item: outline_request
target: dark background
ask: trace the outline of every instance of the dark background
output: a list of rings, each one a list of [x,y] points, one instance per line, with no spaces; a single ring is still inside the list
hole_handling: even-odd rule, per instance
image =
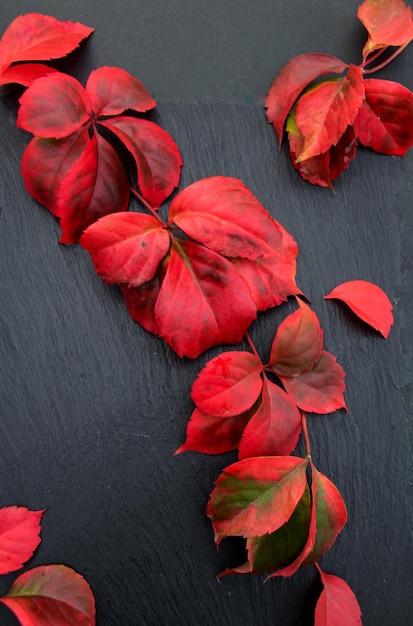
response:
[[[321,564],[324,570],[345,578],[358,597],[366,626],[412,625],[412,402],[411,385],[412,309],[412,201],[413,151],[403,159],[378,155],[360,148],[348,171],[335,183],[336,194],[303,182],[293,169],[285,151],[277,152],[275,133],[267,123],[262,104],[274,76],[288,59],[304,52],[325,52],[359,64],[366,33],[356,17],[358,1],[297,0],[179,1],[151,0],[39,2],[2,0],[0,32],[19,14],[34,11],[82,22],[97,29],[89,41],[58,66],[84,81],[92,70],[102,65],[120,66],[140,79],[159,103],[155,119],[176,139],[184,160],[181,188],[200,178],[217,174],[240,177],[271,213],[292,233],[299,245],[297,284],[311,299],[325,332],[325,348],[334,353],[346,372],[348,413],[309,417],[314,464],[338,485],[349,510],[349,523]],[[213,483],[224,467],[236,459],[235,453],[216,457],[187,453],[173,458],[173,452],[184,442],[186,425],[193,408],[188,394],[194,379],[207,360],[223,349],[212,349],[195,361],[178,358],[165,344],[133,323],[116,288],[107,288],[93,272],[88,255],[78,246],[59,246],[59,224],[27,194],[19,171],[20,159],[30,136],[15,128],[16,99],[7,91],[0,101],[0,351],[0,506],[17,504],[47,511],[43,518],[42,543],[25,569],[47,563],[64,563],[84,574],[97,597],[97,625],[190,626],[291,626],[311,624],[319,586],[314,568],[303,569],[290,579],[274,579],[264,585],[261,577],[228,577],[217,583],[216,573],[243,560],[242,544],[226,541],[217,553],[205,508]],[[358,321],[341,305],[322,299],[337,283],[358,278],[374,281],[387,292],[394,305],[395,322],[388,341]],[[250,330],[263,359],[267,357],[277,325],[292,308],[289,304],[260,316]],[[378,76],[397,80],[413,90],[412,46]],[[0,623],[10,626],[17,623],[4,607],[0,607]],[[0,579],[0,592],[4,594],[17,574]]]

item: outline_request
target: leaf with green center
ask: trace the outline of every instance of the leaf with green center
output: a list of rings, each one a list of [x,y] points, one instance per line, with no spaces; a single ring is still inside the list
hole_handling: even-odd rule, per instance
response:
[[[226,468],[216,482],[216,486],[211,494],[206,513],[212,521],[216,544],[220,543],[225,537],[232,536],[255,537],[275,531],[288,521],[303,495],[306,485],[306,476],[307,460],[295,457],[260,457],[244,459]]]
[[[73,570],[63,565],[49,565],[35,568],[19,576],[7,594],[0,599],[0,601],[14,613],[22,626],[33,626],[37,625],[46,626],[95,626],[95,604],[92,592],[88,584],[82,576]]]
[[[265,103],[267,119],[274,127],[279,141],[279,145],[281,146],[285,121],[296,100],[302,91],[314,80],[327,73],[341,73],[346,69],[347,65],[339,59],[330,55],[315,53],[310,53],[297,56],[289,60],[279,72],[271,86]]]
[[[35,550],[41,541],[40,536],[41,527],[39,522],[45,510],[35,511],[30,511],[25,507],[9,506],[0,509],[0,574],[5,574],[20,569],[27,560],[31,558]]]
[[[211,415],[225,417],[237,415],[246,411],[252,406],[260,394],[263,382],[261,377],[262,363],[258,357],[248,352],[226,352],[209,361],[199,375],[192,387],[191,398],[201,412]]]
[[[325,414],[329,413],[341,408],[347,409],[344,399],[345,384],[344,381],[345,374],[342,368],[336,361],[336,357],[328,352],[323,351],[317,364],[310,370],[305,372],[301,375],[293,377],[280,376],[283,386],[299,408],[304,411]]]
[[[369,147],[378,152],[403,157],[413,144],[413,92],[396,82],[376,79],[366,79],[365,83],[366,99],[363,103],[355,120],[354,125],[358,140],[365,146]]]
[[[337,144],[349,125],[353,124],[363,101],[365,92],[362,72],[360,68],[350,64],[348,75],[341,79],[324,81],[300,97],[296,107],[296,124],[304,139],[303,151],[295,158],[298,163],[325,152],[332,146]]]
[[[394,320],[392,312],[393,307],[386,293],[378,286],[368,281],[360,280],[355,280],[343,283],[339,285],[323,298],[328,299],[338,299],[342,301],[361,319],[383,335],[384,338],[387,338]]]
[[[239,458],[243,459],[255,456],[265,456],[288,455],[296,448],[301,430],[301,415],[295,404],[283,390],[265,377],[263,382],[262,401],[259,407],[246,426],[239,447]]]
[[[270,368],[279,376],[298,376],[311,369],[316,365],[321,356],[323,344],[323,333],[316,315],[302,300],[298,299],[299,309],[290,315],[280,324],[273,342],[270,355]]]
[[[406,45],[413,40],[413,29],[412,8],[406,6],[403,0],[364,0],[361,6],[359,6],[357,15],[359,19],[365,27],[368,33],[368,40],[363,49],[363,57],[365,58],[371,53],[376,50],[390,46],[395,46],[397,47]]]
[[[314,626],[362,626],[361,611],[359,604],[354,593],[345,581],[338,577],[330,574],[325,573],[318,567],[322,583],[324,588],[319,598],[316,606]]]

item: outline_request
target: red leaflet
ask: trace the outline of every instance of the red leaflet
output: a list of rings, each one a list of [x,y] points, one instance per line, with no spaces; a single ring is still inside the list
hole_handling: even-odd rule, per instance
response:
[[[21,97],[17,125],[36,135],[23,156],[22,171],[28,191],[55,215],[61,219],[62,243],[75,243],[86,227],[103,215],[126,210],[129,202],[129,185],[124,167],[113,147],[108,142],[108,130],[119,138],[135,158],[141,193],[148,201],[160,205],[178,184],[182,162],[177,146],[167,133],[151,122],[136,117],[110,118],[128,109],[141,113],[155,107],[155,102],[141,83],[122,69],[104,66],[92,73],[85,89],[76,79],[60,73],[40,78]],[[39,173],[39,162],[43,167]]]
[[[347,65],[339,59],[330,55],[315,53],[296,56],[288,62],[281,70],[275,79],[268,94],[265,105],[267,118],[269,122],[273,124],[275,130],[279,141],[281,147],[284,125],[287,117],[297,98],[304,89],[314,80],[326,73],[341,73],[346,69]]]
[[[324,573],[319,566],[318,569],[324,588],[317,603],[315,613],[315,626],[361,626],[362,624],[360,607],[354,594],[351,589],[344,580],[336,576]]]
[[[399,156],[403,156],[413,144],[413,92],[399,84],[391,81],[375,79],[366,79],[365,84],[365,92],[366,98],[361,107],[354,123],[354,127],[359,141],[365,146],[369,147],[378,152]]]
[[[41,540],[39,535],[41,530],[40,521],[45,510],[35,511],[31,511],[24,507],[11,506],[0,509],[0,574],[6,574],[21,568],[26,561],[31,557]]]
[[[328,295],[324,296],[325,299],[338,299],[346,303],[358,317],[382,334],[384,338],[388,337],[393,322],[392,305],[387,295],[381,288],[374,284],[367,281],[358,280],[343,283],[331,291]]]
[[[288,520],[302,497],[306,486],[306,476],[307,460],[295,457],[261,457],[245,459],[227,467],[218,479],[215,488],[211,494],[207,509],[207,515],[211,518],[214,529],[216,545],[228,536],[256,537],[277,530]]]
[[[5,31],[0,42],[0,84],[17,83],[27,86],[36,78],[55,71],[46,65],[29,63],[16,66],[11,65],[18,62],[57,59],[65,56],[77,48],[81,41],[89,36],[95,30],[81,24],[68,21],[60,21],[51,16],[47,16],[36,13],[30,13],[16,18]]]
[[[8,593],[0,599],[15,615],[23,626],[33,626],[37,625],[48,626],[95,626],[95,604],[92,592],[88,584],[82,576],[73,570],[63,565],[48,565],[33,569],[23,574],[16,580]]]
[[[363,49],[363,57],[365,58],[373,51],[390,46],[404,46],[413,40],[413,28],[412,9],[404,4],[403,0],[364,0],[363,4],[359,7],[357,15],[367,30],[369,35],[368,40]]]

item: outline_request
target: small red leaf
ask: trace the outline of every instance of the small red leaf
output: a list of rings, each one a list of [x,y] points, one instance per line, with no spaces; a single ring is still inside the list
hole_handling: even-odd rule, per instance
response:
[[[356,280],[343,283],[331,291],[328,295],[324,296],[325,299],[338,299],[346,303],[358,317],[382,334],[384,338],[387,338],[394,320],[392,312],[393,307],[387,295],[381,288],[374,284],[363,280]]]
[[[95,604],[93,594],[86,580],[79,574],[73,570],[63,565],[49,565],[35,568],[19,576],[7,594],[0,599],[15,615],[23,626],[91,626],[95,626]]]
[[[296,124],[304,138],[304,145],[303,150],[297,157],[297,162],[304,161],[309,158],[326,152],[333,145],[337,145],[341,137],[349,125],[353,124],[364,98],[365,91],[362,72],[360,68],[350,64],[347,76],[341,79],[325,81],[301,96],[296,106]]]
[[[315,79],[326,73],[341,73],[349,66],[337,58],[329,55],[317,53],[310,53],[297,56],[290,60],[280,71],[272,84],[265,103],[267,118],[270,123],[272,123],[277,134],[280,147],[282,142],[284,124],[290,111],[301,92]]]
[[[127,110],[133,110],[137,112],[145,112],[155,107],[156,103],[142,83],[137,79],[121,68],[104,66],[99,68],[91,73],[86,85],[86,90],[89,96],[95,116],[100,116],[117,115],[122,113]]]
[[[331,354],[324,351],[318,363],[310,370],[299,376],[293,377],[288,377],[280,376],[283,384],[287,392],[293,399],[296,404],[304,411],[325,414],[329,413],[341,408],[346,409],[343,393],[345,392],[344,372],[340,365],[336,362],[336,358]]]
[[[111,284],[129,283],[130,286],[138,286],[151,280],[154,276],[160,263],[169,251],[170,239],[168,232],[162,226],[159,221],[152,216],[138,213],[120,212],[109,214],[87,228],[80,240],[80,245],[89,252],[96,272],[106,283]]]
[[[283,234],[279,225],[262,206],[258,200],[240,180],[222,176],[215,176],[198,181],[187,187],[172,200],[169,215],[169,224],[174,223],[190,237],[215,251],[228,257],[237,257],[253,259],[273,256],[283,244]]]
[[[20,99],[20,105],[16,125],[21,128],[39,137],[48,138],[64,138],[77,130],[91,118],[91,105],[87,94],[82,85],[74,78],[68,75],[58,72],[36,80],[26,91]]]
[[[241,414],[251,408],[261,392],[263,382],[261,378],[262,364],[258,357],[248,352],[226,352],[209,361],[199,375],[192,387],[191,395],[192,399],[200,411],[209,415],[228,417]]]
[[[265,377],[264,379],[261,404],[246,426],[239,447],[239,460],[255,456],[263,456],[288,455],[296,448],[301,430],[301,415],[295,404],[281,388],[270,381]]]
[[[143,196],[151,203],[154,208],[159,207],[178,185],[180,179],[182,160],[178,147],[172,138],[164,129],[150,121],[126,116],[115,119],[101,123],[117,136],[131,153],[136,163],[138,178],[138,184]]]
[[[215,541],[218,545],[224,537],[233,536],[254,537],[275,531],[283,525],[291,516],[302,496],[306,485],[306,476],[307,460],[295,457],[260,457],[244,459],[226,468],[216,482],[216,486],[211,494],[207,509],[207,515],[211,518],[215,535]]]
[[[413,31],[412,8],[406,6],[403,0],[366,0],[359,6],[357,16],[363,24],[368,32],[368,40],[363,49],[363,56],[364,58],[375,50],[389,46],[400,46],[405,45],[413,39]]]
[[[363,103],[355,120],[354,125],[358,140],[365,146],[369,147],[378,152],[402,157],[413,146],[413,92],[396,82],[376,79],[366,79],[365,84],[366,99]]]
[[[351,589],[345,581],[338,577],[333,575],[324,573],[320,568],[318,568],[324,588],[317,602],[315,613],[315,626],[362,626],[361,614],[361,610],[355,595]]]
[[[39,522],[45,510],[31,511],[24,507],[11,506],[0,509],[0,574],[5,574],[20,569],[27,560],[31,558],[35,550],[41,541],[40,536],[41,527]]]
[[[279,376],[298,376],[311,369],[316,365],[321,356],[323,344],[323,332],[316,314],[302,300],[297,299],[300,306],[298,310],[291,314],[280,324],[271,348],[270,365],[274,372]]]

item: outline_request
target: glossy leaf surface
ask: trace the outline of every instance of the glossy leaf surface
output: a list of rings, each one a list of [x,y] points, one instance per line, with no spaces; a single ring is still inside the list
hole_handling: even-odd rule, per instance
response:
[[[315,613],[315,626],[362,626],[361,614],[361,610],[357,600],[353,592],[347,583],[339,577],[325,573],[318,567],[324,588],[317,602]]]
[[[35,511],[30,511],[25,507],[9,506],[0,509],[0,574],[5,574],[12,572],[21,568],[25,562],[31,558],[35,550],[41,541],[40,536],[41,527],[39,522],[45,510]]]
[[[324,299],[338,299],[346,303],[355,314],[362,320],[382,334],[384,338],[387,338],[394,320],[392,312],[393,307],[386,293],[378,286],[368,281],[359,280],[345,282],[339,285],[328,294]]]
[[[358,17],[365,27],[368,32],[368,40],[363,49],[363,56],[365,57],[375,50],[389,46],[401,46],[406,44],[413,39],[413,29],[412,8],[406,6],[403,0],[364,0],[357,13]]]
[[[73,570],[63,565],[49,565],[35,568],[19,576],[7,594],[0,599],[18,618],[22,626],[95,626],[95,606],[93,594],[88,584],[82,576]]]

